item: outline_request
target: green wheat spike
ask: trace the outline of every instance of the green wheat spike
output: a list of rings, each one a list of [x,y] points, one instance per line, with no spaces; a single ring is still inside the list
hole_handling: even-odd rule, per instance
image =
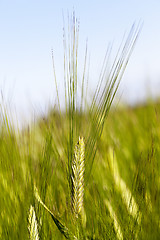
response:
[[[85,146],[83,137],[79,137],[79,140],[75,147],[74,156],[72,163],[72,202],[72,208],[73,212],[78,219],[78,214],[80,214],[82,210],[83,204],[84,186],[84,164]]]
[[[28,221],[28,223],[29,221],[28,226],[30,237],[29,239],[32,240],[39,240],[38,227],[38,226],[35,213],[34,208],[32,205],[30,207]]]

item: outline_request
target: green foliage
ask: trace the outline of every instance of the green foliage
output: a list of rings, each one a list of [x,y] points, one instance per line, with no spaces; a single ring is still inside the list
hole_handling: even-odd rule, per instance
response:
[[[97,144],[97,152],[94,163],[89,182],[85,187],[84,204],[84,211],[83,218],[79,224],[83,238],[94,239],[122,239],[144,239],[158,239],[160,232],[160,224],[159,220],[160,212],[159,208],[160,202],[160,166],[159,162],[160,154],[160,124],[159,120],[160,116],[160,103],[143,105],[133,109],[125,107],[123,109],[111,110],[105,125],[101,138]],[[68,190],[66,164],[64,160],[66,155],[60,142],[57,141],[57,149],[59,149],[59,154],[54,151],[54,141],[59,137],[56,133],[54,137],[53,127],[60,132],[61,128],[58,121],[58,115],[51,113],[48,118],[47,123],[40,119],[36,129],[24,131],[17,136],[10,128],[10,133],[3,124],[3,131],[1,131],[0,152],[0,175],[1,179],[0,184],[0,211],[1,215],[0,222],[0,239],[13,239],[28,238],[28,215],[30,204],[34,205],[37,221],[39,228],[39,239],[63,239],[61,234],[53,223],[49,215],[45,213],[44,208],[35,201],[33,187],[35,183],[43,200],[56,215],[56,218],[65,224],[70,231],[75,232],[75,221],[70,210],[70,195]],[[67,120],[64,119],[63,124],[66,125]]]
[[[87,49],[85,55],[84,71],[81,80],[81,98],[78,100],[78,42],[79,26],[73,13],[72,23],[70,27],[71,34],[67,39],[64,29],[64,76],[66,107],[66,112],[62,112],[60,108],[60,102],[57,88],[57,96],[59,109],[51,111],[46,118],[38,120],[35,126],[31,126],[19,132],[15,131],[6,108],[1,107],[0,154],[0,239],[29,239],[28,224],[28,217],[29,209],[33,210],[29,221],[30,225],[29,230],[36,229],[36,235],[41,239],[152,239],[158,239],[160,234],[160,165],[159,161],[160,155],[160,103],[149,103],[145,106],[119,108],[115,111],[111,106],[130,56],[139,32],[139,26],[136,30],[134,25],[126,41],[122,45],[110,69],[108,69],[108,62],[111,52],[109,47],[104,63],[97,88],[90,105],[87,102],[85,87],[86,73]],[[80,186],[81,191],[79,199],[75,198],[75,186]],[[73,215],[73,198],[77,203],[80,199],[80,204],[75,212]],[[84,143],[82,143],[82,137],[76,145],[79,136],[84,136]],[[84,176],[78,177],[78,169]],[[56,74],[55,81],[57,87]]]

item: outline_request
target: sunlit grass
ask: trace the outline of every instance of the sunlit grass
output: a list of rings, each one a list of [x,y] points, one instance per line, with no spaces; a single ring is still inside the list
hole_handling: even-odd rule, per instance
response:
[[[71,32],[69,36],[64,32],[64,76],[66,107],[66,111],[62,111],[60,105],[60,97],[57,89],[58,110],[49,112],[46,119],[39,119],[34,127],[30,126],[20,132],[16,132],[10,118],[6,107],[1,107],[0,154],[0,239],[27,239],[32,236],[43,239],[158,239],[160,232],[160,165],[159,161],[160,155],[160,103],[153,103],[133,108],[127,107],[114,111],[111,106],[131,54],[139,32],[139,27],[133,26],[128,37],[121,46],[110,69],[108,69],[107,60],[111,53],[110,49],[106,56],[96,91],[92,99],[91,104],[87,103],[85,84],[87,68],[87,60],[84,63],[84,71],[80,82],[81,88],[81,98],[78,99],[78,49],[78,43],[79,25],[73,13],[70,28]],[[85,59],[88,59],[86,50]],[[57,84],[56,74],[55,83]]]

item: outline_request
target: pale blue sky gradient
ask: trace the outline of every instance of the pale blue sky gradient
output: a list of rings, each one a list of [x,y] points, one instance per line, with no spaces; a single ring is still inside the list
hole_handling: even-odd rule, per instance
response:
[[[62,11],[67,22],[67,13],[71,14],[74,8],[77,17],[80,21],[79,54],[81,59],[84,55],[86,40],[88,38],[88,49],[91,60],[90,73],[91,77],[98,75],[100,67],[102,62],[109,42],[115,42],[115,49],[120,43],[125,32],[129,30],[135,20],[137,22],[140,20],[144,22],[143,28],[123,79],[119,93],[123,99],[129,102],[133,102],[144,99],[145,93],[156,94],[160,94],[160,0],[136,0],[132,1],[124,0],[111,0],[73,1],[58,0],[60,1],[25,0],[13,1],[5,0],[1,0],[0,6],[0,88],[3,92],[5,98],[12,103],[12,107],[15,107],[17,112],[27,113],[31,110],[44,111],[49,102],[54,103],[56,97],[55,91],[52,64],[51,51],[52,47],[54,51],[54,56],[59,88],[63,87],[63,41],[62,34],[63,22]]]

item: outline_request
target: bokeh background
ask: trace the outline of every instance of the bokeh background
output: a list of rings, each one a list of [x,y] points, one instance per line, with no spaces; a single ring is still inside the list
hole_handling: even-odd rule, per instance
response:
[[[61,0],[57,1],[49,0],[44,1],[40,0],[31,1],[19,0],[12,1],[6,0],[0,2],[0,89],[6,102],[9,104],[11,111],[15,113],[19,122],[25,119],[29,119],[33,114],[45,113],[50,105],[53,105],[56,101],[56,94],[54,82],[52,63],[52,48],[53,50],[59,93],[64,88],[63,83],[63,24],[67,26],[68,16],[74,11],[80,23],[79,46],[79,63],[81,67],[84,60],[86,41],[88,42],[88,53],[90,61],[90,90],[94,92],[94,87],[97,83],[99,74],[108,44],[113,42],[113,53],[117,50],[124,35],[128,33],[133,23],[143,23],[143,27],[126,71],[122,80],[118,95],[122,103],[135,104],[143,102],[150,97],[157,98],[160,94],[160,1],[156,0],[136,0],[132,1],[122,0],[121,1],[115,0],[110,1],[100,0],[87,1]]]

